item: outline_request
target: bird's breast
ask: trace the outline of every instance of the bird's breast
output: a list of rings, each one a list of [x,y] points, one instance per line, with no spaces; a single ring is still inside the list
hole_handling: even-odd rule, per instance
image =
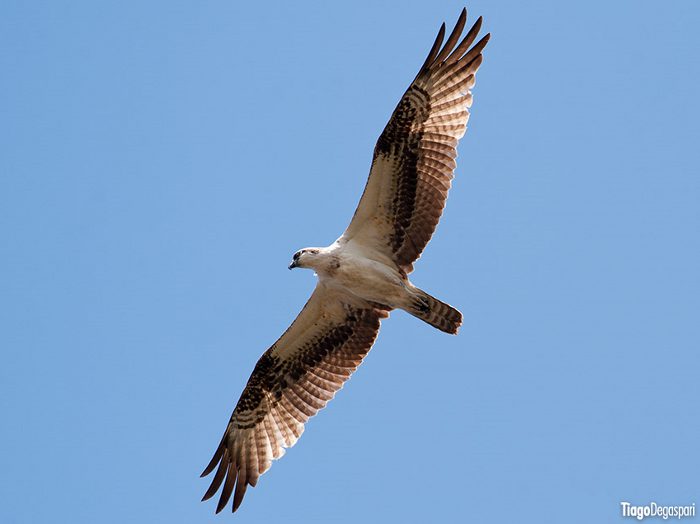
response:
[[[363,299],[388,305],[393,305],[403,289],[403,285],[400,275],[396,270],[376,261],[356,256],[345,256],[341,255],[329,258],[325,271],[319,272],[319,276],[328,284],[338,287]]]

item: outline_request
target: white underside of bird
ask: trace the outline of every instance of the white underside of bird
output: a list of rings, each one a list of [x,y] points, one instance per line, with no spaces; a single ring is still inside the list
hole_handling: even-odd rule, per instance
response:
[[[321,285],[356,298],[382,305],[392,309],[408,309],[420,297],[417,289],[411,284],[407,276],[400,273],[395,264],[388,264],[381,260],[382,256],[354,243],[342,243],[338,241],[325,248],[308,248],[302,251],[297,267],[307,267],[314,270]]]

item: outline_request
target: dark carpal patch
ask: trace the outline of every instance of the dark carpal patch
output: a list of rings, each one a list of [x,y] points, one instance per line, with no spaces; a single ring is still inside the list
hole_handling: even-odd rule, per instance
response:
[[[389,239],[390,244],[394,253],[398,252],[404,244],[416,209],[416,198],[418,187],[417,169],[419,148],[423,133],[415,131],[418,126],[428,118],[430,110],[429,94],[417,86],[412,86],[403,97],[389,123],[378,140],[374,156],[383,155],[387,157],[397,165],[397,175],[393,181],[392,193],[394,196],[391,202],[390,211],[393,227],[393,231]]]
[[[234,411],[234,415],[245,412],[254,413],[254,417],[243,417],[245,421],[236,423],[236,427],[243,429],[253,427],[266,416],[268,410],[258,410],[264,399],[269,395],[276,401],[280,400],[285,389],[301,381],[321,363],[330,359],[355,339],[368,334],[375,335],[379,327],[378,315],[374,310],[358,309],[347,306],[345,322],[335,326],[329,326],[328,330],[300,346],[292,357],[282,360],[268,351],[260,358]]]
[[[279,357],[272,355],[269,351],[264,353],[258,361],[251,375],[244,391],[236,407],[236,410],[247,411],[251,411],[257,408],[264,396],[265,392],[271,391],[274,386],[275,371],[279,366]]]

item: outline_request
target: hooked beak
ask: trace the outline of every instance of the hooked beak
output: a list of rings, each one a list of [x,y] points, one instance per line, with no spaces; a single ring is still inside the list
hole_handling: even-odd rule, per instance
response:
[[[297,261],[295,260],[294,260],[289,264],[288,269],[291,270],[297,267],[298,267]]]

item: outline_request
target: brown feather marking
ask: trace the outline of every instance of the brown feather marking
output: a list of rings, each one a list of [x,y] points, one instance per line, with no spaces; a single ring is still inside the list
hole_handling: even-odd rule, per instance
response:
[[[412,269],[412,262],[418,257],[437,226],[447,195],[439,191],[437,184],[443,184],[448,190],[456,162],[428,153],[421,153],[423,140],[428,148],[433,149],[435,142],[456,146],[457,139],[464,133],[469,114],[465,102],[471,102],[468,91],[473,85],[473,74],[482,62],[480,53],[489,38],[483,39],[460,60],[461,56],[474,39],[481,24],[479,19],[456,50],[451,54],[442,52],[437,56],[445,61],[436,60],[433,86],[426,80],[423,92],[429,95],[423,113],[416,110],[406,112],[407,116],[416,119],[410,126],[414,131],[410,138],[406,136],[403,156],[395,161],[399,168],[392,208],[394,212],[394,231],[388,239],[399,265]],[[396,145],[384,146],[384,150],[392,151],[396,149]],[[416,116],[428,113],[427,117],[419,121]],[[416,182],[412,184],[405,180],[412,176]],[[427,68],[426,75],[431,75],[432,65]],[[411,93],[417,85],[413,85],[406,93]],[[387,128],[391,128],[394,120],[393,116]],[[417,162],[414,150],[419,150]],[[406,95],[401,102],[412,98]],[[420,177],[422,172],[430,178]],[[400,102],[397,113],[403,108]],[[439,71],[440,64],[446,66]],[[449,156],[457,157],[455,152]],[[458,53],[457,59],[451,59]]]
[[[365,309],[343,304],[344,316],[336,319],[330,315],[323,329],[308,332],[296,351],[288,353],[284,360],[275,353],[278,342],[259,360],[237,405],[221,446],[224,452],[214,454],[220,458],[217,473],[205,495],[209,497],[214,495],[223,481],[223,489],[217,507],[219,511],[227,504],[233,492],[233,511],[240,506],[248,484],[255,486],[260,475],[270,468],[272,460],[282,455],[285,447],[293,445],[304,430],[303,423],[325,406],[369,351],[379,329],[379,320],[389,314],[384,310],[377,310],[369,305]]]

